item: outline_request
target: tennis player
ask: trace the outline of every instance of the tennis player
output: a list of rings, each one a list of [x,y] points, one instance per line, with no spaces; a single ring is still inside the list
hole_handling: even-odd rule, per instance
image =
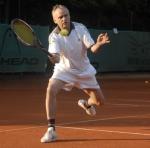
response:
[[[87,29],[83,24],[75,22],[70,22],[70,15],[69,11],[67,7],[63,5],[55,5],[52,10],[52,16],[54,22],[57,26],[52,32],[49,36],[49,52],[54,56],[49,60],[55,62],[54,71],[52,76],[49,81],[47,89],[46,98],[46,112],[48,123],[48,128],[46,132],[41,139],[42,144],[43,143],[55,141],[57,138],[55,125],[56,103],[56,97],[61,89],[70,90],[74,87],[76,87],[84,91],[89,97],[88,99],[80,99],[77,104],[83,109],[84,109],[87,114],[92,116],[96,115],[95,106],[99,106],[104,104],[104,97],[99,85],[97,81],[95,76],[96,72],[95,68],[91,65],[89,60],[87,56],[87,51],[90,50],[94,53],[98,52],[101,48],[101,46],[110,42],[107,33],[101,34],[98,37],[96,43],[94,41],[91,37]]]

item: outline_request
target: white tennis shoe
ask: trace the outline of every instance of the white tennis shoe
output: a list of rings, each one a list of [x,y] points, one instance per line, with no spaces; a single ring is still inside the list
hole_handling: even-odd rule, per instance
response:
[[[53,127],[49,127],[44,135],[41,139],[41,143],[46,143],[56,141],[57,137],[56,132]]]
[[[85,110],[88,115],[92,116],[96,115],[96,111],[94,106],[90,106],[89,109],[86,104],[87,104],[87,101],[82,99],[81,98],[78,102],[78,105]]]

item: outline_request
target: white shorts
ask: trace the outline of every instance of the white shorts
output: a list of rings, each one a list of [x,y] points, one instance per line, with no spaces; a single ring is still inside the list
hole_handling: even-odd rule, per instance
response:
[[[92,74],[92,75],[85,76],[85,78],[82,74],[82,77],[78,77],[80,76],[74,74],[67,71],[58,70],[58,68],[56,72],[55,70],[51,78],[52,79],[56,79],[61,80],[65,82],[66,82],[66,84],[64,88],[65,90],[69,91],[74,87],[76,87],[80,89],[99,89],[100,87],[96,79],[95,75]]]

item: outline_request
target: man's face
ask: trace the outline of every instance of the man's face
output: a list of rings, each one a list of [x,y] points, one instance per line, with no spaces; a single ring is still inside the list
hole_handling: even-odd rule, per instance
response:
[[[58,25],[60,29],[66,29],[70,30],[70,16],[69,11],[65,8],[58,8],[53,12],[52,16],[53,14],[53,17],[54,23]]]

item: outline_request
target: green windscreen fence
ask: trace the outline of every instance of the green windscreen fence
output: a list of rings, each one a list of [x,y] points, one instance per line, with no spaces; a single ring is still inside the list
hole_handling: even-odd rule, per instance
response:
[[[38,49],[33,48],[24,46],[24,45],[17,40],[9,25],[0,25],[0,71],[1,73],[12,72],[45,72],[47,65],[47,56],[42,52]],[[41,41],[45,47],[48,47],[48,40],[49,28],[47,27],[36,26],[32,26]]]
[[[120,31],[116,34],[111,30],[95,30],[91,29],[90,31],[95,40],[99,33],[106,32],[108,32],[108,34],[110,38],[111,43],[104,46],[102,48],[98,54],[95,54],[89,53],[89,56],[91,61],[96,68],[98,72],[126,72],[145,71],[150,71],[150,32],[144,32],[124,31]]]
[[[107,32],[110,38],[111,43],[103,46],[100,51],[96,54],[94,54],[89,51],[88,54],[91,62],[97,70],[97,72],[125,72],[146,71],[150,71],[150,32],[144,32],[124,31],[120,31],[116,34],[111,30],[101,30],[89,29],[90,32],[95,41],[99,33]],[[16,38],[11,30],[9,25],[4,24],[0,24],[0,73],[17,72],[46,72],[48,64],[48,60],[46,55],[39,50],[33,48],[27,47],[18,42]],[[41,41],[45,47],[48,47],[48,40],[49,30],[48,26],[42,27],[44,26],[32,26],[36,32]]]

